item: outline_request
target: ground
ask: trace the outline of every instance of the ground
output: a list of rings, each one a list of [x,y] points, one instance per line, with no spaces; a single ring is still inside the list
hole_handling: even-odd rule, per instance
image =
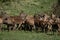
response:
[[[41,33],[31,32],[19,31],[9,31],[11,32],[3,31],[5,32],[0,32],[0,40],[60,40],[60,35],[54,34],[56,35],[48,35],[44,33]]]

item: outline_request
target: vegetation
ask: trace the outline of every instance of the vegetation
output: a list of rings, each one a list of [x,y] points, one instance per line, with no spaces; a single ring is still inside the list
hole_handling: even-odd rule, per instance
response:
[[[57,36],[57,32],[55,35],[48,35],[44,33],[42,33],[30,32],[18,31],[9,31],[11,32],[3,31],[5,32],[0,32],[0,40],[60,40],[60,36],[58,34]]]
[[[7,0],[9,1],[5,0],[0,0],[0,9],[6,11],[8,14],[13,15],[18,15],[21,11],[22,9],[25,13],[29,14],[33,14],[32,15],[36,13],[43,12],[48,12],[48,13],[52,11],[52,8],[53,4],[57,3],[57,0]]]

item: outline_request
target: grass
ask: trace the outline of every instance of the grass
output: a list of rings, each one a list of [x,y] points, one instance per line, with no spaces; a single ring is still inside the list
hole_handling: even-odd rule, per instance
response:
[[[27,14],[33,15],[33,14],[41,12],[48,12],[52,10],[52,8],[53,4],[57,2],[57,0],[13,0],[15,1],[1,3],[0,1],[1,6],[0,4],[0,9],[1,9],[7,12],[8,14],[13,15],[18,15],[21,11],[22,10]]]
[[[0,40],[60,40],[60,36],[58,35],[48,35],[44,33],[42,33],[30,32],[18,31],[9,31],[11,32],[3,31],[5,32],[0,32]]]

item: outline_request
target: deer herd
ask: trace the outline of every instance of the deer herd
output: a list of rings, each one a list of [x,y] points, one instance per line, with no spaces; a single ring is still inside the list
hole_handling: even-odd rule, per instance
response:
[[[22,12],[17,16],[11,16],[9,15],[5,12],[1,12],[0,15],[0,31],[4,30],[3,29],[2,25],[4,24],[8,27],[6,28],[8,31],[13,30],[18,30],[31,31],[35,30],[37,33],[38,31],[48,33],[46,32],[52,31],[54,33],[55,32],[59,32],[60,34],[60,16],[54,15],[56,14],[47,15],[46,13],[42,14],[40,14],[28,15]]]

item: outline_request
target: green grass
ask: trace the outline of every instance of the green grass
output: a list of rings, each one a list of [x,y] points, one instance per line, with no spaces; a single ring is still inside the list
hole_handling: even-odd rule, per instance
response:
[[[9,31],[11,32],[3,31],[5,32],[0,32],[0,40],[60,40],[60,36],[56,34],[54,35],[48,35],[44,33],[42,33],[30,32],[18,31]]]
[[[18,15],[21,11],[22,10],[27,14],[31,14],[32,15],[36,13],[43,12],[49,12],[53,9],[50,7],[54,6],[52,5],[58,1],[56,0],[14,0],[14,1],[2,3],[0,1],[0,9],[1,9],[7,12],[8,14],[13,15]]]

